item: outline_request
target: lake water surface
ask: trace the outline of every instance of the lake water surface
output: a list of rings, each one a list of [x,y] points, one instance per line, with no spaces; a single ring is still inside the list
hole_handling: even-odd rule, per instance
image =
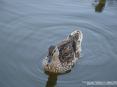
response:
[[[117,81],[117,0],[99,0],[84,0],[0,0],[0,87],[84,87],[88,86],[82,81]],[[59,42],[69,35],[73,31],[75,30],[78,29],[82,31],[84,36],[82,46],[82,50],[81,57],[71,72],[63,75],[55,76],[54,75],[50,76],[46,75],[43,71],[42,62],[43,59],[47,54],[48,47],[53,44],[55,44]],[[93,85],[89,87],[94,87]],[[102,85],[105,87],[107,86]]]

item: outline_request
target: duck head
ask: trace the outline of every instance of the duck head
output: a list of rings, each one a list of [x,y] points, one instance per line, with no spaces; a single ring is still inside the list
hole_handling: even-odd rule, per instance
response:
[[[48,50],[48,54],[47,59],[48,57],[48,63],[52,63],[51,62],[56,60],[59,56],[59,51],[57,46],[51,45],[53,46],[50,46]]]

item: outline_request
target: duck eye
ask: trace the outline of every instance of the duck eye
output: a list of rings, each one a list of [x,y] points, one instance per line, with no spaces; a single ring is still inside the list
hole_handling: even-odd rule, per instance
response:
[[[53,57],[54,52],[51,54]]]
[[[55,51],[54,49],[52,53],[55,53]]]
[[[51,55],[52,55],[52,57],[55,52],[55,50],[54,50]]]

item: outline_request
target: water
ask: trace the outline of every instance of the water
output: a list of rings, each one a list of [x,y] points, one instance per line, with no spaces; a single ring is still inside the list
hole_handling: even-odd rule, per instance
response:
[[[117,81],[117,67],[116,69],[117,63],[117,29],[116,31],[117,25],[117,0],[100,0],[103,1],[99,3],[98,0],[0,0],[0,87],[58,87],[86,87],[86,84],[82,81]],[[82,50],[81,57],[71,72],[63,75],[55,76],[54,75],[50,76],[46,75],[43,71],[42,64],[42,60],[47,54],[48,47],[53,44],[55,44],[59,42],[76,29],[80,29],[84,35],[82,46]]]

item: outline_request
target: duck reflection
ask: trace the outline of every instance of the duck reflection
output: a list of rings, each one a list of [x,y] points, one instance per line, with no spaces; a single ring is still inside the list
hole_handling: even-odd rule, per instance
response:
[[[55,87],[57,83],[57,79],[59,75],[63,75],[71,72],[71,70],[68,71],[64,73],[60,74],[51,73],[46,71],[45,70],[45,74],[48,75],[48,79],[46,83],[46,86],[44,87]]]
[[[95,7],[95,11],[98,12],[102,12],[105,6],[106,0],[95,0],[95,4],[96,2]]]
[[[57,83],[57,79],[58,75],[56,74],[46,72],[47,76],[48,74],[48,79],[46,83],[46,86],[44,87],[55,87]]]

